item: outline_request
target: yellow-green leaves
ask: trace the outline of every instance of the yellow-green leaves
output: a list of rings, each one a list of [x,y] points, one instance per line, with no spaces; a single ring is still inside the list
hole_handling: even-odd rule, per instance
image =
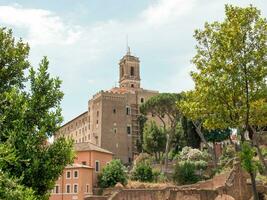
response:
[[[266,20],[260,16],[260,11],[252,6],[243,8],[226,5],[225,10],[226,17],[223,22],[205,23],[203,30],[196,30],[194,36],[197,39],[196,54],[191,62],[196,66],[196,71],[191,73],[193,79],[195,83],[195,90],[187,93],[184,100],[179,105],[187,116],[194,120],[202,120],[204,127],[208,129],[218,129],[230,127],[259,126],[267,125],[267,95],[266,91],[267,65],[267,24]]]

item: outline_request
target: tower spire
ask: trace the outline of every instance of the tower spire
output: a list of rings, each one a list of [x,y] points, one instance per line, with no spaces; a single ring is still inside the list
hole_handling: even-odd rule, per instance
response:
[[[128,33],[126,36],[126,51],[127,53],[125,54],[130,55],[131,54],[129,45],[128,44]]]

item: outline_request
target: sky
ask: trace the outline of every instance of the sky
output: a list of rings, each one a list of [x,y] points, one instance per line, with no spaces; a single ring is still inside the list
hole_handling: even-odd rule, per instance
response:
[[[63,81],[62,88],[65,95],[62,104],[62,112],[65,122],[87,110],[88,100],[96,93],[101,90],[107,90],[118,84],[119,73],[118,62],[126,52],[126,39],[127,35],[132,54],[140,58],[141,66],[141,84],[143,88],[157,90],[161,92],[179,92],[192,89],[194,84],[190,77],[190,71],[194,68],[190,61],[195,54],[195,48],[196,42],[193,36],[195,29],[202,29],[205,22],[222,21],[224,17],[224,4],[230,4],[241,6],[247,6],[251,4],[259,8],[263,17],[267,17],[267,0],[261,0],[167,0],[47,0],[0,0],[0,26],[12,28],[14,36],[28,42],[31,48],[29,60],[36,69],[43,56],[47,56],[50,62],[49,72],[53,76],[57,76]]]

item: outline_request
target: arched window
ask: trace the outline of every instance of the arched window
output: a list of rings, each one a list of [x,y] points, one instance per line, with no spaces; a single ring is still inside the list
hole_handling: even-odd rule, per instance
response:
[[[134,67],[131,67],[130,74],[132,76],[134,76]]]

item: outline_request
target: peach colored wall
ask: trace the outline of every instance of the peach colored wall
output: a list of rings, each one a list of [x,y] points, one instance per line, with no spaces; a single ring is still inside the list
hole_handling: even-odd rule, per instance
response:
[[[111,154],[101,152],[93,151],[91,153],[91,161],[90,166],[94,168],[93,175],[93,185],[96,186],[97,182],[97,177],[99,173],[95,172],[95,162],[97,159],[100,163],[100,172],[104,166],[109,162],[112,160],[113,155]]]
[[[62,176],[59,179],[56,183],[56,185],[59,185],[59,192],[58,194],[52,193],[49,200],[73,200],[78,199],[76,200],[84,199],[84,196],[88,194],[92,194],[92,190],[93,182],[92,184],[93,178],[93,169],[89,168],[73,168],[69,169],[64,169]],[[71,193],[66,194],[66,185],[70,183],[71,189]],[[73,186],[74,184],[78,184],[78,193],[74,194],[73,191]],[[71,178],[67,180],[66,175],[67,171],[71,171]],[[74,171],[78,169],[78,179],[74,178]],[[86,185],[89,185],[89,192],[87,193],[86,189]]]
[[[83,161],[87,162],[86,163],[86,165],[91,166],[91,152],[89,151],[82,151],[80,152],[76,152],[76,157],[74,161],[74,163],[82,164]]]

